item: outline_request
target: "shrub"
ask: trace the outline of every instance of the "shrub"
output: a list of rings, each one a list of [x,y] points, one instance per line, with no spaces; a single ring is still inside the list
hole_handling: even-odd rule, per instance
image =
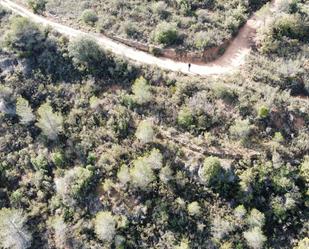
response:
[[[255,249],[259,249],[263,248],[263,246],[265,242],[267,239],[263,234],[261,228],[257,227],[255,227],[246,232],[244,232],[244,237],[249,247]]]
[[[133,162],[133,168],[131,168],[130,173],[133,185],[140,188],[145,189],[149,186],[149,184],[155,180],[155,176],[153,171],[148,162],[143,158],[139,158]]]
[[[184,107],[178,112],[177,123],[184,128],[189,129],[194,123],[194,117],[192,112],[190,108],[188,107]]]
[[[31,162],[35,169],[38,170],[46,170],[48,165],[48,162],[45,156],[41,153],[39,155],[33,158],[31,158]]]
[[[218,178],[221,172],[221,165],[220,161],[217,157],[213,157],[211,156],[207,158],[204,161],[203,167],[200,170],[199,174],[201,179],[205,184],[210,185]]]
[[[166,22],[161,22],[163,23],[158,24],[155,30],[154,34],[154,38],[155,42],[160,44],[167,45],[171,45],[175,43],[178,39],[178,32],[176,26],[172,24],[170,24]]]
[[[258,117],[262,119],[267,118],[269,115],[269,109],[265,106],[261,106],[260,108],[259,106],[258,113]]]
[[[29,102],[25,99],[21,97],[19,97],[17,98],[16,107],[16,113],[20,118],[21,123],[23,124],[27,124],[35,120],[35,117],[32,111],[32,108],[29,106]]]
[[[180,243],[180,244],[175,247],[175,249],[190,249],[190,244],[188,240],[187,239],[183,239]]]
[[[171,14],[169,13],[171,12],[167,11],[168,7],[166,3],[164,1],[160,1],[153,4],[153,6],[154,13],[156,13],[161,19],[165,19]]]
[[[251,132],[251,127],[249,121],[250,120],[236,120],[234,124],[234,125],[231,126],[229,130],[230,134],[234,140],[239,140],[243,143],[247,142],[248,139]]]
[[[80,167],[75,167],[75,168],[68,170],[63,177],[55,180],[57,193],[59,197],[60,197],[64,204],[72,207],[79,201],[83,198],[88,189],[92,179],[93,173],[87,169]]]
[[[49,224],[53,230],[55,235],[54,237],[55,239],[55,243],[57,248],[62,248],[60,249],[67,248],[69,243],[68,240],[69,229],[67,225],[64,221],[62,217],[58,216],[56,216],[49,220]]]
[[[97,236],[100,240],[107,241],[109,242],[113,240],[116,233],[116,222],[113,215],[110,212],[102,211],[98,213],[97,214],[94,221],[95,225],[95,232]]]
[[[237,218],[242,220],[246,214],[247,212],[244,206],[242,205],[237,206],[234,210],[234,216]]]
[[[0,20],[7,14],[9,13],[8,10],[1,6],[0,7]]]
[[[27,2],[28,6],[32,9],[34,13],[39,14],[43,13],[46,9],[46,7],[47,1],[45,0],[27,0]]]
[[[212,38],[210,33],[205,31],[200,31],[202,32],[197,33],[195,39],[195,45],[197,49],[203,50],[213,45]]]
[[[248,217],[247,218],[247,222],[250,227],[263,227],[265,222],[265,218],[264,214],[259,211],[256,209],[252,209]]]
[[[129,133],[129,129],[131,121],[131,117],[130,114],[126,108],[122,106],[118,106],[120,107],[116,107],[116,109],[112,111],[110,119],[109,119],[107,124],[111,127],[115,134],[118,138],[123,138],[127,137],[128,133]]]
[[[139,32],[137,27],[136,24],[135,24],[131,22],[127,22],[123,27],[124,31],[127,36],[127,37],[136,38],[138,37]]]
[[[0,211],[0,244],[1,248],[21,249],[25,249],[30,247],[32,238],[31,233],[25,228],[26,219],[23,215],[21,211],[13,209],[2,208]]]
[[[140,122],[137,128],[135,135],[142,143],[149,143],[153,141],[154,137],[154,131],[152,123],[150,120],[145,120]]]
[[[303,25],[300,16],[294,15],[284,14],[279,17],[278,17],[275,22],[273,28],[274,35],[278,38],[285,36],[295,39],[302,39],[306,38],[305,30],[304,29],[305,25]]]
[[[149,164],[152,169],[160,169],[162,166],[163,157],[161,153],[158,149],[153,149],[148,156],[145,157],[146,160]]]
[[[65,159],[63,153],[59,152],[55,152],[51,154],[51,159],[55,166],[58,167],[63,167],[65,162]]]
[[[152,98],[151,89],[150,85],[148,84],[147,80],[142,77],[136,79],[132,87],[132,91],[134,94],[134,98],[137,103],[141,105],[146,103],[150,102]]]
[[[52,108],[48,102],[46,103],[41,105],[38,110],[39,118],[37,123],[36,124],[42,131],[44,135],[48,137],[49,139],[53,140],[57,139],[58,135],[63,129],[63,118],[61,114],[53,112]]]
[[[36,24],[32,23],[29,19],[22,17],[16,17],[12,19],[9,31],[5,34],[4,43],[6,47],[15,52],[21,57],[29,57],[36,54],[41,52],[44,48],[44,42],[46,38],[45,36]]]
[[[81,17],[84,22],[89,25],[93,25],[92,26],[98,21],[98,18],[95,12],[91,9],[87,9],[85,10],[84,10]]]
[[[299,241],[296,247],[292,248],[295,249],[305,249],[309,248],[309,237],[308,237],[306,238],[305,238]]]
[[[120,182],[125,185],[126,184],[130,181],[131,178],[130,177],[129,169],[126,165],[122,165],[119,171],[118,170],[117,176]]]
[[[70,42],[68,49],[69,50],[69,54],[73,59],[74,63],[78,66],[83,70],[87,69],[90,73],[97,74],[102,70],[103,63],[106,59],[106,58],[102,50],[98,44],[92,39],[85,37],[80,37]]]
[[[187,208],[189,215],[194,216],[199,215],[201,211],[201,208],[198,202],[194,201],[196,202],[193,202],[189,204],[188,204]]]
[[[233,231],[235,227],[233,223],[227,219],[229,218],[227,217],[216,216],[213,220],[212,222],[211,229],[211,233],[215,241],[217,242],[221,240],[225,237],[231,232]]]
[[[163,167],[160,171],[159,177],[162,182],[165,183],[166,183],[172,179],[173,172],[171,168],[168,166],[164,166],[166,167]]]
[[[305,157],[304,161],[303,162],[300,167],[300,175],[308,184],[309,182],[309,157]]]

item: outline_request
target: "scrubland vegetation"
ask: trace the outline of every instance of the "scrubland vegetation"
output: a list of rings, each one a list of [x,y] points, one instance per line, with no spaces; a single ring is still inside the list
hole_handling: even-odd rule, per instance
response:
[[[162,1],[126,0],[90,1],[49,0],[46,5],[46,10],[66,22],[79,27],[90,28],[109,35],[117,36],[149,44],[159,45],[163,47],[174,47],[179,49],[194,50],[198,51],[217,46],[234,36],[250,15],[269,0],[251,0],[247,1],[241,0],[224,1],[220,0],[168,0]],[[45,0],[31,0],[31,2],[41,2]]]
[[[203,78],[162,71],[156,68],[138,66],[108,53],[92,40],[86,37],[69,40],[51,29],[41,27],[24,18],[15,16],[7,10],[0,8],[0,84],[0,248],[32,249],[51,248],[116,248],[197,249],[202,248],[239,249],[286,248],[301,249],[308,248],[309,124],[309,101],[305,97],[309,95],[308,72],[309,5],[305,0],[283,0],[280,13],[267,18],[257,35],[256,46],[246,65],[233,75]],[[191,11],[201,3],[208,3],[205,8],[238,10],[238,1],[192,1],[187,14],[185,7],[174,9],[172,4],[161,8],[160,18],[176,18],[180,13],[187,18],[195,18]],[[261,1],[240,1],[244,7],[256,9]],[[83,14],[92,27],[96,22],[89,11]],[[125,7],[119,7],[114,15],[117,21],[121,12],[126,21]],[[102,6],[119,1],[104,1],[98,3],[98,18]],[[121,6],[128,6],[132,1],[125,1]],[[148,28],[141,20],[140,28]],[[114,19],[107,15],[105,21]],[[54,3],[48,0],[47,6]]]

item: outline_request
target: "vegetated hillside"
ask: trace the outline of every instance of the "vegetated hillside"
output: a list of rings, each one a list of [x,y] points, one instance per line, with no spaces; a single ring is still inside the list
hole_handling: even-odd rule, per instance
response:
[[[234,36],[253,11],[265,4],[268,0],[262,0],[258,1],[254,0],[247,1],[241,0],[226,1],[218,0],[168,0],[164,1],[130,0],[78,1],[60,0],[48,0],[46,6],[46,10],[59,18],[64,22],[71,25],[91,28],[106,34],[119,36],[125,38],[139,41],[143,43],[161,45],[167,47],[174,47],[189,50],[203,50],[207,48],[219,46],[226,40]],[[41,2],[44,0],[35,0]]]
[[[302,249],[308,247],[309,122],[309,100],[290,95],[290,89],[295,94],[308,95],[308,57],[307,48],[308,7],[302,1],[289,1],[282,13],[286,18],[284,26],[277,26],[281,19],[274,19],[262,30],[258,45],[249,63],[237,74],[224,77],[206,79],[161,71],[155,68],[139,68],[102,50],[95,42],[84,37],[71,41],[51,30],[42,28],[21,17],[14,17],[0,8],[1,49],[0,55],[0,247],[5,248],[173,248],[177,249],[200,248],[289,248]],[[285,32],[285,28],[295,24],[293,16],[303,21],[296,25],[304,32],[302,37],[289,32],[298,32],[294,27]]]

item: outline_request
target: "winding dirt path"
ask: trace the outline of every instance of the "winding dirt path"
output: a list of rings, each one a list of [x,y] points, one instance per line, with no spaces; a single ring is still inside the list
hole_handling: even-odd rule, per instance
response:
[[[188,64],[186,63],[174,61],[170,59],[160,57],[156,57],[148,53],[140,51],[115,41],[102,35],[84,32],[61,24],[33,13],[27,9],[9,0],[0,0],[0,4],[19,15],[26,17],[37,23],[50,26],[62,34],[74,38],[84,35],[95,39],[101,46],[115,54],[119,55],[134,61],[139,64],[143,64],[154,65],[165,70],[180,72],[187,74],[193,74],[205,76],[210,75],[220,75],[234,72],[236,70],[245,63],[246,57],[251,52],[252,41],[255,36],[256,30],[262,22],[261,18],[254,14],[241,29],[238,34],[233,40],[227,49],[223,56],[212,62],[201,65],[196,64],[192,64],[190,72],[188,72]],[[277,8],[277,4],[278,0],[273,0],[271,3],[271,13],[275,12]]]

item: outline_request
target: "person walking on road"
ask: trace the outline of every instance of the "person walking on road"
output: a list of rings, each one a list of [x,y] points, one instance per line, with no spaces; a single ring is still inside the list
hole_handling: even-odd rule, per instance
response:
[[[190,73],[191,66],[190,62],[188,65],[188,70]]]

